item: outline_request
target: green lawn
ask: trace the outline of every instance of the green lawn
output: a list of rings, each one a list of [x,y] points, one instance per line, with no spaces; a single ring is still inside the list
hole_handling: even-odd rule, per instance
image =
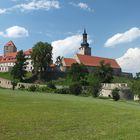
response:
[[[0,72],[0,77],[5,79],[12,80],[12,77],[10,73],[8,72]]]
[[[110,100],[94,99],[91,97],[79,97],[68,95],[49,94],[33,93],[21,91],[16,91],[0,89],[0,140],[140,140],[140,106],[138,103],[130,102],[122,102],[124,101],[115,102]]]

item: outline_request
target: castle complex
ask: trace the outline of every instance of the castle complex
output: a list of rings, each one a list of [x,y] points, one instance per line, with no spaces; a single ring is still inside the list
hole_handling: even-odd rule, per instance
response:
[[[96,56],[92,56],[91,53],[91,49],[89,46],[87,39],[87,34],[85,29],[83,35],[83,40],[80,47],[79,48],[79,53],[74,55],[74,57],[72,58],[63,58],[61,63],[63,64],[60,66],[60,70],[64,72],[68,70],[71,66],[72,64],[77,63],[85,65],[88,69],[89,72],[94,72],[95,68],[100,65],[100,62],[103,61],[106,63],[110,63],[110,65],[113,69],[114,74],[117,75],[123,75],[128,77],[132,77],[132,74],[128,73],[126,73],[122,72],[121,68],[115,59],[105,58]],[[4,55],[2,56],[0,56],[0,72],[9,72],[15,64],[16,61],[17,49],[15,45],[12,41],[10,41],[5,45],[4,46]],[[30,50],[24,51],[25,57],[27,58],[26,62],[27,61],[26,71],[31,72],[33,69],[33,67],[31,59],[31,53],[32,49],[28,49]],[[55,66],[56,65],[53,65],[53,69]]]
[[[79,49],[79,53],[77,54],[72,58],[63,58],[62,63],[61,70],[64,71],[68,70],[71,66],[73,63],[77,63],[82,64],[86,66],[87,66],[89,72],[94,72],[95,68],[100,65],[100,62],[103,61],[106,63],[110,63],[110,64],[113,69],[114,74],[119,75],[122,73],[121,68],[115,59],[105,58],[96,56],[92,56],[91,53],[91,48],[90,48],[88,43],[87,40],[87,34],[85,29],[83,35],[83,40],[81,44],[81,47]]]
[[[12,69],[15,64],[16,61],[17,49],[15,45],[12,41],[10,41],[4,45],[4,55],[2,56],[0,56],[0,72],[8,72]],[[25,50],[24,54],[27,59],[26,62],[27,60],[27,65],[25,69],[29,72],[33,70],[33,67],[31,63],[31,49],[30,49],[26,51]]]

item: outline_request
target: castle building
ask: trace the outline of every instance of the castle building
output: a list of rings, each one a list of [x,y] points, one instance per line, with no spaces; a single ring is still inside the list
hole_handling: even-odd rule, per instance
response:
[[[2,56],[0,56],[0,72],[8,72],[12,69],[16,62],[17,49],[15,45],[12,41],[10,41],[4,45],[4,55]],[[24,51],[24,53],[26,58],[27,58],[26,62],[27,64],[25,69],[29,72],[33,70],[33,68],[31,60],[31,49],[30,49],[26,51]]]
[[[73,63],[77,63],[85,65],[88,69],[89,72],[94,72],[95,68],[100,65],[100,62],[103,61],[106,63],[110,63],[110,65],[113,69],[114,74],[119,75],[121,74],[121,68],[115,59],[107,58],[100,57],[96,56],[92,56],[91,53],[91,48],[90,48],[88,43],[87,40],[87,34],[85,29],[83,35],[83,40],[79,49],[79,53],[74,55],[74,57],[72,58],[63,58],[62,61],[62,65],[60,69],[65,72],[66,71],[70,68]]]
[[[16,62],[16,58],[18,51],[17,53],[17,49],[15,45],[12,41],[8,41],[10,42],[6,43],[6,45],[4,45],[4,55],[2,56],[0,56],[0,72],[7,72],[11,71],[11,70],[15,64]],[[25,70],[28,72],[32,72],[33,68],[31,57],[32,49],[27,49],[29,50],[24,51],[24,53],[26,60],[26,65]],[[53,64],[51,64],[50,67],[50,69],[55,69],[55,65]]]
[[[9,42],[4,45],[4,55],[8,55],[6,54],[17,52],[17,49],[14,43],[10,40]]]
[[[129,73],[122,72],[121,68],[115,59],[109,58],[105,58],[97,56],[92,56],[91,53],[91,49],[87,40],[87,35],[86,30],[84,30],[83,37],[83,39],[80,47],[79,48],[79,53],[74,55],[74,57],[72,58],[65,58],[63,57],[62,61],[62,65],[60,66],[60,70],[64,72],[70,69],[72,65],[72,64],[77,63],[82,64],[86,66],[89,72],[94,72],[96,67],[99,66],[101,61],[103,61],[106,63],[110,63],[111,68],[112,67],[114,74],[119,75],[125,76],[128,77],[132,77],[132,75],[133,74]],[[15,45],[12,41],[10,41],[4,45],[4,55],[2,56],[0,56],[0,72],[8,72],[12,69],[16,62],[17,49]],[[32,49],[28,49],[30,50],[24,51],[24,52],[26,59],[27,57],[26,64],[27,64],[25,69],[27,70],[25,71],[31,72],[33,69],[32,61],[31,59],[31,55]],[[55,69],[56,65],[52,64],[50,66],[51,69]]]

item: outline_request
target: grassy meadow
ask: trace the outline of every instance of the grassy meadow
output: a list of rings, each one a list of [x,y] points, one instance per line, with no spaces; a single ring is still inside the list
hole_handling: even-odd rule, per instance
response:
[[[33,93],[25,91],[15,91],[4,89],[0,89],[0,140],[140,140],[140,104],[132,102],[124,101],[120,101],[116,102],[111,100],[95,99],[91,97],[80,97],[69,95],[47,94],[37,93]]]

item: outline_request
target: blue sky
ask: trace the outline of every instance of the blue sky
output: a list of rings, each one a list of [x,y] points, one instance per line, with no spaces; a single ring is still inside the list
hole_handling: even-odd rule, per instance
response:
[[[113,58],[117,59],[118,62],[121,66],[124,71],[132,72],[134,73],[140,71],[140,59],[139,61],[140,53],[140,20],[139,16],[140,10],[139,6],[140,4],[140,0],[4,0],[0,2],[0,54],[4,53],[3,52],[3,48],[4,44],[10,40],[14,42],[18,49],[19,50],[23,49],[24,50],[32,48],[35,43],[39,41],[43,41],[51,43],[54,47],[54,58],[58,55],[63,55],[68,57],[72,57],[78,50],[80,46],[82,32],[85,27],[89,36],[90,47],[92,47],[92,55]]]

